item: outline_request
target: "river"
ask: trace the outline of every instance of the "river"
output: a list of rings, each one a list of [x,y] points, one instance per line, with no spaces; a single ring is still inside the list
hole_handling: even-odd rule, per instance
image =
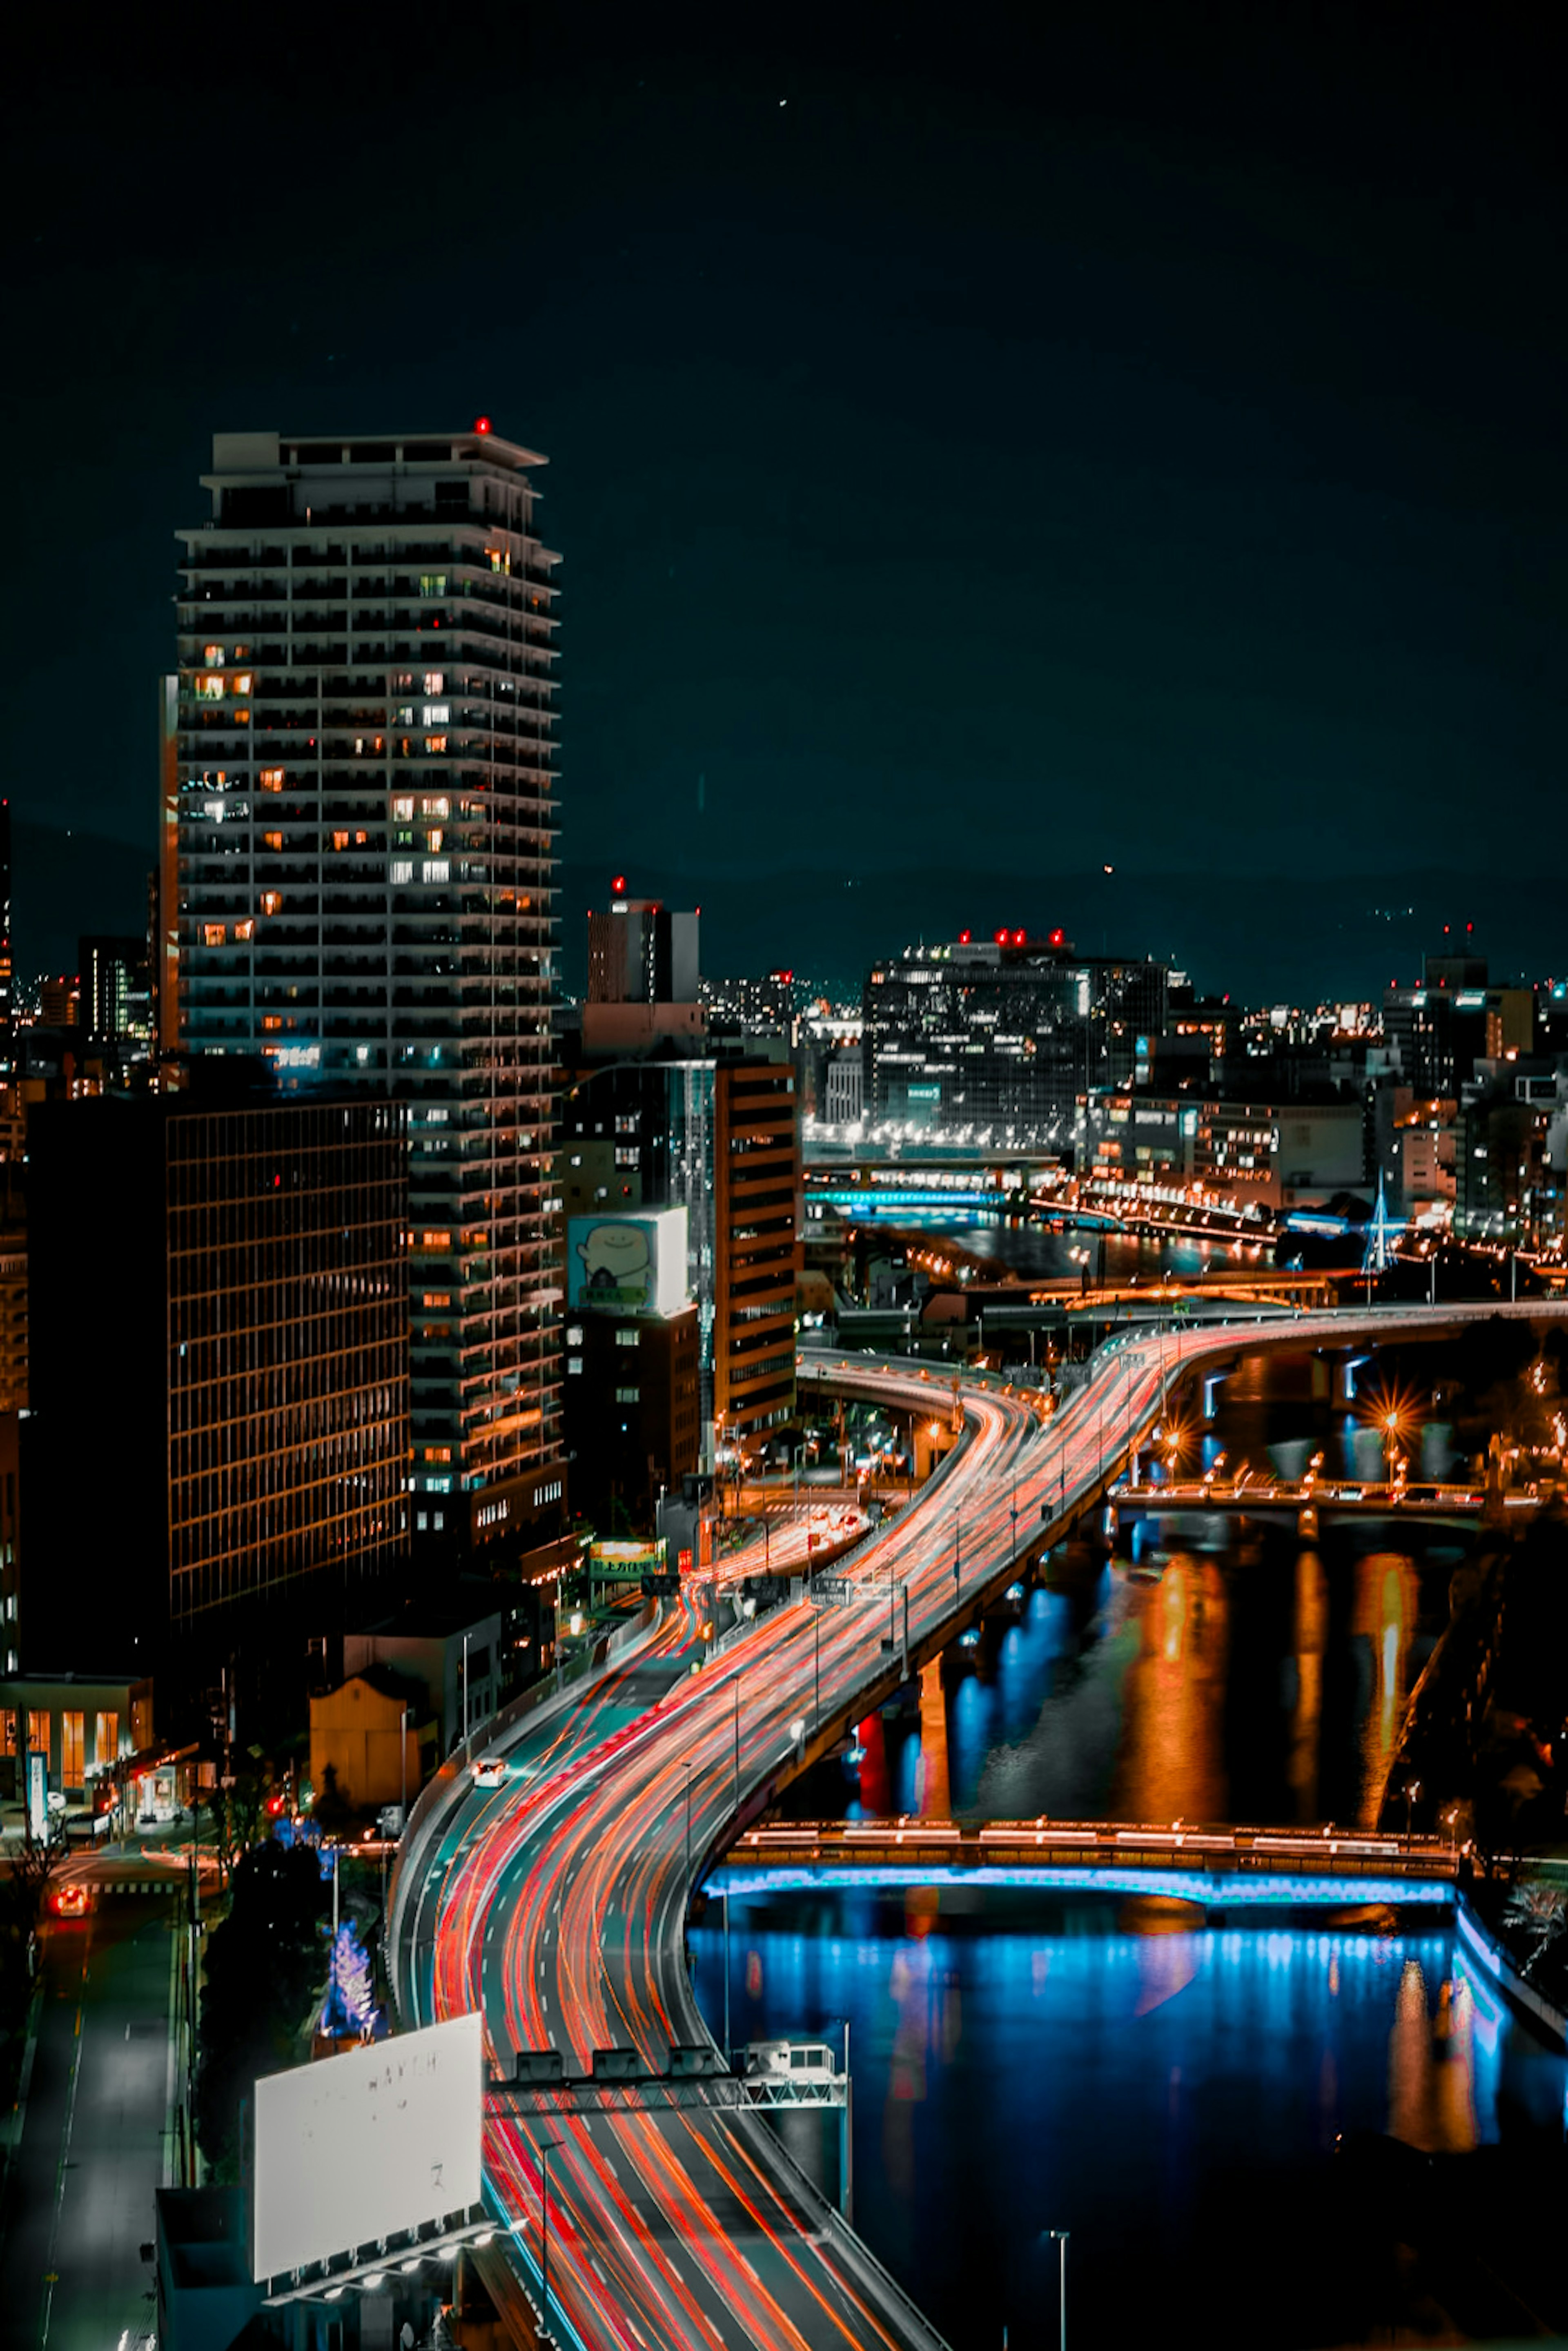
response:
[[[1057,2251],[1043,2231],[1069,2230],[1070,2342],[1100,2346],[1167,2340],[1303,2346],[1359,2341],[1383,2315],[1469,2308],[1499,2334],[1530,2331],[1440,2241],[1412,2267],[1394,2248],[1383,2186],[1333,2149],[1340,2133],[1392,2132],[1416,2147],[1453,2154],[1485,2146],[1548,2161],[1563,2143],[1564,2065],[1533,2043],[1464,1964],[1447,1924],[1396,1934],[1283,1914],[1248,1928],[1211,1928],[1183,1905],[956,1888],[880,1896],[861,1891],[737,1900],[732,1923],[732,2020],[737,2043],[799,2032],[850,2041],[854,2087],[854,2214],[867,2241],[955,2346],[1044,2346],[1057,2343]],[[694,1936],[699,1997],[716,2032],[723,2016],[721,1940],[712,1912]],[[790,2118],[797,2153],[835,2166],[821,2116]],[[1466,2172],[1466,2228],[1481,2209]]]

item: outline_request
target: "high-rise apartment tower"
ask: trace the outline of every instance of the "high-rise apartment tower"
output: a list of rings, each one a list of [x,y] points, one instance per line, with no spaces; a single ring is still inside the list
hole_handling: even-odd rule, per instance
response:
[[[218,434],[214,442],[209,517],[183,532],[178,672],[165,695],[163,945],[176,966],[160,1036],[165,1053],[265,1055],[286,1085],[360,1083],[407,1100],[410,1151],[411,1417],[414,1530],[458,1541],[547,1531],[561,1499],[558,1282],[546,1221],[555,1081],[549,1019],[555,842],[553,555],[537,537],[535,470],[546,461],[479,422],[466,432],[374,434]]]

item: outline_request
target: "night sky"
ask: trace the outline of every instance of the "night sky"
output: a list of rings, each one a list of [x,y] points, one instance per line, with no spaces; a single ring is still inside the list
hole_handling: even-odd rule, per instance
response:
[[[152,847],[155,679],[172,653],[172,527],[204,512],[196,486],[213,428],[445,428],[479,414],[549,455],[547,533],[561,550],[563,817],[570,942],[599,871],[703,898],[726,964],[857,962],[924,925],[1061,920],[1190,962],[1207,986],[1281,987],[1292,950],[1261,877],[1326,878],[1356,942],[1322,952],[1324,993],[1391,977],[1356,927],[1420,869],[1423,908],[1490,875],[1494,958],[1551,957],[1554,914],[1507,940],[1507,876],[1563,871],[1565,205],[1559,11],[1148,7],[776,10],[711,16],[526,2],[432,12],[126,12],[110,25],[40,10],[9,60],[6,156],[8,794],[23,820]],[[1248,883],[1222,972],[1204,911],[1228,876]]]

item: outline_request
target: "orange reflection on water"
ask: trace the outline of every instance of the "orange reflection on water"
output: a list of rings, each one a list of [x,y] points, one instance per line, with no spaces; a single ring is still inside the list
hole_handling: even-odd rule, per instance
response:
[[[1158,1586],[1128,1587],[1124,1605],[1138,1635],[1138,1648],[1127,1669],[1124,1692],[1124,1741],[1113,1791],[1113,1810],[1120,1819],[1224,1819],[1228,1802],[1222,1749],[1225,1688],[1229,1636],[1228,1599],[1218,1565],[1194,1555],[1172,1554]]]
[[[1418,1611],[1418,1583],[1412,1562],[1398,1554],[1373,1553],[1357,1560],[1351,1620],[1353,1635],[1367,1639],[1373,1663],[1373,1691],[1362,1733],[1363,1782],[1359,1813],[1359,1825],[1375,1826],[1379,1800],[1404,1718],[1406,1701],[1405,1662]]]
[[[1388,2130],[1395,2137],[1426,2152],[1464,2152],[1477,2145],[1474,2092],[1473,2004],[1463,1979],[1439,1986],[1436,2014],[1429,2013],[1425,1979],[1418,1962],[1413,1957],[1405,1962],[1389,2042]]]
[[[922,1669],[920,1677],[920,1754],[917,1809],[923,1816],[947,1822],[951,1817],[951,1807],[946,1711],[940,1662],[935,1658]]]
[[[1315,1822],[1319,1817],[1319,1774],[1323,1666],[1328,1609],[1327,1577],[1317,1552],[1303,1549],[1297,1558],[1294,1635],[1298,1692],[1291,1722],[1288,1777],[1295,1800],[1295,1819],[1300,1822]]]

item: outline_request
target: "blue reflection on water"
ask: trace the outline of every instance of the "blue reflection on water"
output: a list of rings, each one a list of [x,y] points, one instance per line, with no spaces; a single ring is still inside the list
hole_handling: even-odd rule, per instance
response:
[[[1417,2145],[1456,2151],[1493,2141],[1509,2126],[1561,2134],[1568,2067],[1530,2043],[1443,1929],[1385,1937],[1310,1920],[1209,1928],[1196,1910],[1105,1898],[913,1890],[892,1897],[865,1890],[733,1904],[731,1994],[736,2043],[794,2033],[852,2035],[857,2225],[952,2342],[1026,2346],[1051,2339],[1040,2231],[1070,2228],[1078,2340],[1128,2342],[1167,2329],[1171,2310],[1203,2305],[1209,2340],[1260,2338],[1255,2297],[1282,2273],[1284,2221],[1305,2227],[1340,2178],[1329,2159],[1340,2132],[1392,2131]],[[723,2017],[721,1938],[712,1915],[693,1938],[699,1999],[716,2030]]]

